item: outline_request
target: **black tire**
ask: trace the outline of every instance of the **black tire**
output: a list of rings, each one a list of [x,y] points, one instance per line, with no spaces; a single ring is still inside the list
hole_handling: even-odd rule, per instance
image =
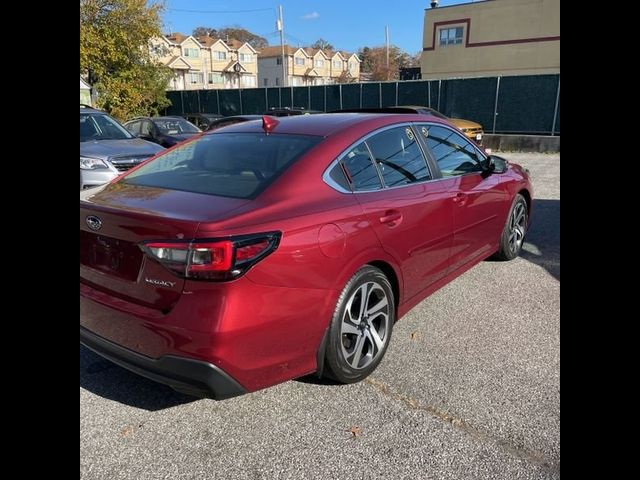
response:
[[[325,371],[327,376],[341,383],[353,383],[361,381],[374,371],[384,356],[390,341],[393,327],[396,319],[395,302],[391,285],[382,271],[377,268],[367,265],[354,274],[344,288],[338,300],[330,326],[325,356]],[[362,301],[364,296],[366,308],[363,316]]]
[[[521,194],[517,194],[510,209],[500,240],[500,246],[494,257],[499,260],[506,261],[512,260],[518,256],[522,248],[526,234],[528,223],[528,209],[526,200]]]

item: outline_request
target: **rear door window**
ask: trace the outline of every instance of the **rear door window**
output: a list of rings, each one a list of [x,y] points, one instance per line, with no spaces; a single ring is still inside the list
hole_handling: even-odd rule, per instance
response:
[[[382,188],[380,177],[367,148],[364,142],[353,148],[346,154],[342,157],[341,161],[344,165],[347,172],[350,176],[354,191],[367,191],[376,190]]]
[[[409,126],[401,126],[386,130],[373,136],[366,141],[383,178],[385,186],[393,187],[432,179],[424,156],[415,136],[413,129]]]

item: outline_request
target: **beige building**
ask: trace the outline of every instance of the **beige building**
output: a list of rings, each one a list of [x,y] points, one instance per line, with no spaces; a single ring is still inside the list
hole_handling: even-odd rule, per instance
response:
[[[360,65],[361,61],[355,53],[296,47],[284,46],[285,53],[284,57],[286,76],[286,82],[283,82],[282,46],[265,47],[258,54],[259,87],[287,86],[305,86],[352,82],[359,81],[360,75]]]
[[[439,79],[457,77],[471,77],[508,75],[555,74],[560,72],[560,0],[486,0],[470,3],[425,9],[421,66],[422,79]]]
[[[257,86],[257,53],[251,45],[232,39],[226,41],[209,37],[199,37],[187,36],[179,33],[176,33],[152,40],[151,45],[153,54],[164,64],[171,68],[175,74],[168,87],[169,90],[229,89],[236,88],[253,88]]]

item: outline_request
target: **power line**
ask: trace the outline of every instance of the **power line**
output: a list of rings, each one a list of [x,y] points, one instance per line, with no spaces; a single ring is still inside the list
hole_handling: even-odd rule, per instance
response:
[[[221,11],[199,10],[178,9],[174,8],[167,8],[166,10],[179,12],[192,13],[210,13],[214,14],[235,13],[244,13],[259,12],[263,12],[268,11],[272,12],[275,10],[272,8],[255,9],[243,10],[231,10]]]

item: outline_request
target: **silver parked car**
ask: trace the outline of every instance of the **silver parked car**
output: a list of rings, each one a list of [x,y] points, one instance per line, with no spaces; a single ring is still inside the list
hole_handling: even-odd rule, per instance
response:
[[[115,120],[104,112],[90,107],[81,105],[80,110],[80,190],[97,186],[107,183],[120,174],[159,152],[165,149],[156,144],[137,138],[130,133]]]

